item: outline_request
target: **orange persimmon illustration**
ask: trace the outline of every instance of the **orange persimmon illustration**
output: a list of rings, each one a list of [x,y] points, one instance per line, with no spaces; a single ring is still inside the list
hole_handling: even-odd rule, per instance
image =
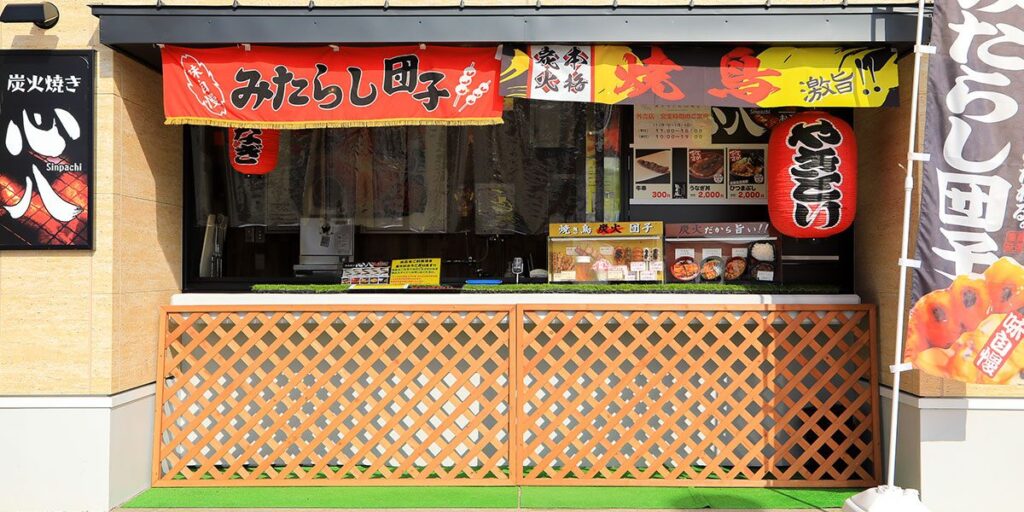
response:
[[[933,375],[976,384],[1024,384],[1024,341],[1019,342],[992,377],[981,371],[976,364],[979,354],[986,347],[1010,312],[1024,314],[1024,267],[1013,258],[1003,257],[994,262],[982,275],[958,275],[948,288],[933,291],[921,297],[911,309],[908,321],[904,360],[913,363],[914,367]]]
[[[953,310],[954,320],[959,322],[964,331],[974,330],[988,315],[991,306],[985,280],[964,275],[957,277],[949,288],[951,299],[953,303]]]
[[[1012,258],[1002,256],[984,272],[984,276],[993,312],[998,313],[1005,313],[1016,310],[1024,305],[1024,268]]]
[[[922,329],[919,325],[922,321],[924,315],[916,315],[912,314],[908,321],[907,333],[905,342],[904,357],[904,361],[914,362],[920,353],[931,348],[932,348]]]
[[[925,337],[930,346],[942,348],[947,348],[953,343],[963,330],[960,323],[955,315],[953,300],[949,290],[934,290],[921,297],[914,307],[911,312],[912,323],[916,323],[920,334]]]

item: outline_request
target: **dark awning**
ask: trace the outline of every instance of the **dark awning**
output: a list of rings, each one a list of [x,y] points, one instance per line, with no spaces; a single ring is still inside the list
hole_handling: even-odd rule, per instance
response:
[[[190,45],[256,44],[517,43],[563,42],[706,43],[741,42],[801,44],[887,44],[897,46],[914,44],[916,8],[909,6],[833,6],[737,7],[570,7],[364,8],[316,7],[312,8],[259,7],[93,6],[92,11],[100,20],[100,41],[159,69],[159,54],[154,43]]]

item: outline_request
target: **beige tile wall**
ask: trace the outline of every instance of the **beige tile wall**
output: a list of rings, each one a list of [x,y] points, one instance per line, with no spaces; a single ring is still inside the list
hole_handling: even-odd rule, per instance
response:
[[[44,31],[29,25],[0,24],[0,48],[95,48],[97,52],[96,140],[93,213],[95,230],[95,251],[0,252],[0,395],[39,394],[110,394],[154,381],[158,310],[180,288],[181,206],[181,129],[163,126],[161,114],[160,78],[157,73],[98,44],[98,23],[83,0],[55,1],[62,14],[57,28]]]

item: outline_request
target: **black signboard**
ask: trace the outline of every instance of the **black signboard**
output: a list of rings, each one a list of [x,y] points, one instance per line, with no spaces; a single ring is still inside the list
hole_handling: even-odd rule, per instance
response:
[[[0,250],[17,249],[92,249],[92,235],[94,163],[94,74],[95,52],[90,50],[0,50],[0,159]]]

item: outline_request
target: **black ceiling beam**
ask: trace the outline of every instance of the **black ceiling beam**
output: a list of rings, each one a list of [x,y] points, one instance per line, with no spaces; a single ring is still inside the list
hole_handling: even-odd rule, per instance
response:
[[[913,43],[916,25],[915,8],[906,6],[864,6],[694,7],[504,7],[430,8],[250,7],[114,6],[92,6],[93,14],[100,18],[100,41],[153,64],[156,53],[143,47],[157,43],[190,45],[255,44],[339,44],[600,42],[663,43],[877,44],[905,45]]]

